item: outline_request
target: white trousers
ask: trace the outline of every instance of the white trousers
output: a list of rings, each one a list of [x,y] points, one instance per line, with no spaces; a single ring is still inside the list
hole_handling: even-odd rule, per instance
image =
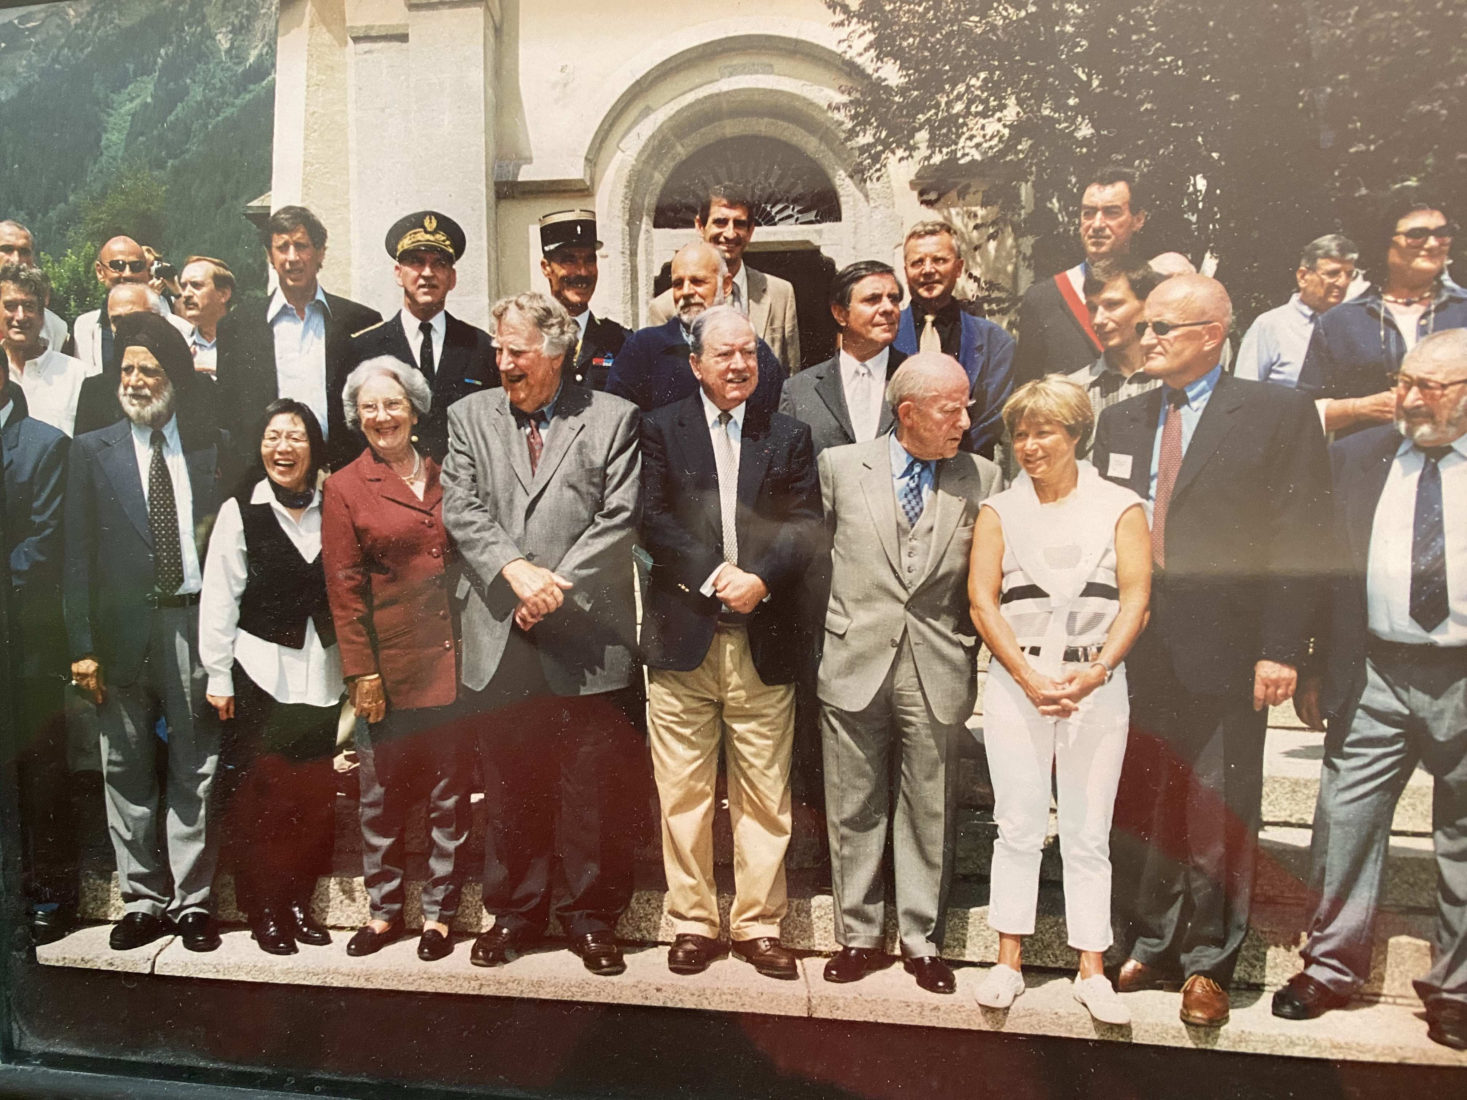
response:
[[[999,933],[1022,936],[1034,933],[1042,851],[1047,832],[1052,773],[1055,777],[1068,943],[1079,951],[1104,951],[1112,944],[1109,839],[1113,809],[1126,747],[1129,707],[1123,668],[1110,681],[1085,698],[1073,716],[1058,720],[1041,716],[1009,674],[996,661],[991,665],[984,696],[984,738],[995,798],[995,817],[998,829],[992,856],[989,925]]]

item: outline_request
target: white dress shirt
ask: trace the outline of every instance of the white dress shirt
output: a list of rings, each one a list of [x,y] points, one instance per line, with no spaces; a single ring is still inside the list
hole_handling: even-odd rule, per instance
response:
[[[171,418],[162,430],[165,440],[163,453],[173,486],[180,537],[184,578],[174,595],[198,594],[201,588],[201,570],[194,533],[192,490],[179,436],[176,416]],[[152,453],[151,440],[153,429],[132,423],[131,430],[145,503],[149,500]]]
[[[878,433],[883,402],[890,348],[886,347],[866,362],[858,361],[843,349],[839,354],[839,366],[843,391],[856,443],[865,442],[875,438]]]
[[[421,369],[423,335],[420,329],[421,321],[405,308],[399,311],[399,320],[410,348],[415,358],[413,364]],[[446,311],[440,309],[429,322],[432,331],[435,374],[438,366],[441,362],[446,330]]]
[[[101,373],[101,368],[63,354],[58,350],[48,348],[35,358],[27,361],[23,373],[10,366],[10,378],[24,392],[30,416],[57,428],[69,436],[73,435],[79,395],[84,379]]]
[[[1424,454],[1409,441],[1403,441],[1392,463],[1374,514],[1367,564],[1367,605],[1368,629],[1373,636],[1389,642],[1446,646],[1467,646],[1467,505],[1467,436],[1452,443],[1452,452],[1440,459],[1449,616],[1429,633],[1412,619],[1410,611],[1411,564],[1416,495],[1419,478],[1425,463]]]
[[[279,702],[325,706],[337,704],[344,689],[338,646],[323,647],[313,621],[307,618],[303,648],[298,650],[266,641],[238,628],[240,602],[249,573],[242,517],[237,499],[231,497],[220,509],[209,546],[200,605],[199,650],[201,663],[208,676],[206,693],[218,696],[235,695],[232,671],[235,660],[261,689]],[[251,505],[269,503],[281,528],[305,561],[315,560],[321,552],[321,494],[318,489],[298,522],[276,499],[267,479],[256,484],[250,499]]]
[[[736,468],[741,455],[741,441],[742,425],[748,402],[741,403],[729,411],[730,419],[726,429],[718,423],[722,411],[714,405],[705,392],[699,391],[705,414],[704,419],[716,457],[720,444],[716,438],[726,430],[732,446]],[[720,564],[713,570],[700,588],[700,593],[706,596],[712,596],[717,577],[727,563]],[[720,493],[726,488],[720,483]]]
[[[328,433],[328,412],[325,352],[325,323],[329,310],[323,291],[318,283],[315,297],[308,303],[303,320],[278,289],[271,294],[266,315],[273,334],[277,377],[277,396],[293,398],[307,405],[315,413],[324,433]]]

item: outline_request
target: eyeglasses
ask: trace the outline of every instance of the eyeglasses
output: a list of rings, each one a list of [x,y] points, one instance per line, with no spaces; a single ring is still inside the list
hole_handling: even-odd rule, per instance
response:
[[[1467,378],[1446,382],[1441,382],[1424,379],[1401,372],[1393,372],[1387,376],[1392,387],[1403,395],[1414,387],[1425,397],[1435,397],[1456,386],[1467,384]]]
[[[409,407],[409,401],[402,399],[386,399],[379,404],[374,402],[360,403],[357,407],[357,411],[360,417],[368,418],[376,416],[380,410],[390,415],[395,415],[405,412]]]
[[[113,259],[106,262],[106,266],[114,272],[119,273],[127,272],[135,274],[143,272],[147,267],[146,259],[140,260]]]
[[[304,432],[281,432],[271,431],[265,433],[262,438],[262,445],[270,447],[276,446],[283,442],[295,446],[305,446],[309,444],[309,437]]]
[[[1394,236],[1402,238],[1412,245],[1420,246],[1426,242],[1428,238],[1433,238],[1444,243],[1448,243],[1452,241],[1459,227],[1456,223],[1446,223],[1438,226],[1419,226],[1395,233]]]
[[[1149,329],[1153,331],[1158,338],[1164,338],[1176,329],[1202,326],[1221,322],[1204,320],[1191,322],[1177,323],[1162,321],[1142,321],[1136,323],[1135,328],[1138,337],[1144,337]]]

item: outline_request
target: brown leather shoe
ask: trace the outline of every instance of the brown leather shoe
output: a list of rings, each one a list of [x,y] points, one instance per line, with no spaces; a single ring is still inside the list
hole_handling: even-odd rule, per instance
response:
[[[1117,972],[1114,981],[1115,988],[1118,993],[1127,993],[1164,988],[1168,983],[1160,970],[1133,958],[1127,958]]]
[[[1228,993],[1209,977],[1201,974],[1192,974],[1182,986],[1180,1017],[1184,1023],[1204,1027],[1218,1027],[1228,1022],[1230,1005]]]
[[[707,970],[713,960],[724,950],[719,940],[693,933],[680,933],[675,936],[675,940],[668,952],[668,967],[671,972],[678,974],[689,975],[701,973]]]
[[[782,980],[796,980],[798,976],[798,965],[795,956],[783,946],[778,938],[762,937],[745,941],[733,941],[730,946],[732,953],[737,957],[753,965],[760,974]]]

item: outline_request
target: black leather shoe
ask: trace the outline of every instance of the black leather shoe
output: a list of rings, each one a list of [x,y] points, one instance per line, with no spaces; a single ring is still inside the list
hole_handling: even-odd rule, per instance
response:
[[[593,974],[600,976],[614,976],[623,973],[626,969],[623,954],[612,933],[608,931],[597,931],[570,938],[570,949],[581,958],[586,969]]]
[[[1334,992],[1320,982],[1304,973],[1293,975],[1286,985],[1275,992],[1271,1005],[1272,1014],[1277,1017],[1290,1020],[1305,1020],[1315,1018],[1330,1010],[1343,1007],[1349,1003],[1349,996]]]
[[[956,990],[956,982],[952,969],[944,960],[937,956],[924,956],[904,959],[904,970],[913,975],[919,987],[927,991],[938,994],[953,994]]]
[[[745,941],[734,941],[731,945],[731,951],[737,957],[753,965],[760,974],[782,980],[796,980],[798,976],[798,963],[794,955],[783,946],[778,938],[764,937]]]
[[[420,935],[417,953],[419,959],[426,962],[436,961],[446,957],[452,953],[453,945],[450,938],[434,928],[425,928]]]
[[[297,953],[298,949],[292,932],[283,919],[280,912],[272,908],[263,908],[256,913],[251,921],[251,935],[263,952],[274,955],[283,956]]]
[[[346,953],[353,957],[365,957],[376,953],[384,947],[400,938],[404,933],[404,927],[400,920],[392,922],[386,930],[379,932],[374,930],[370,924],[364,925],[347,942]]]
[[[193,911],[176,920],[175,925],[183,945],[188,950],[198,952],[207,952],[214,951],[221,945],[222,941],[213,917],[206,912]]]
[[[683,933],[675,936],[675,940],[668,953],[668,967],[671,972],[686,975],[701,973],[707,970],[712,961],[722,953],[722,943],[718,940],[692,933]]]
[[[303,901],[295,900],[289,903],[283,915],[292,936],[298,943],[314,946],[323,946],[332,943],[332,938],[326,927],[312,917],[307,905]]]
[[[126,914],[122,920],[113,928],[109,936],[109,944],[112,949],[121,951],[130,950],[146,945],[164,936],[173,934],[175,930],[173,923],[165,917],[141,912],[132,912]]]
[[[1435,1042],[1459,1050],[1467,1050],[1467,1005],[1460,1002],[1437,1001],[1427,1006],[1428,1030],[1428,1037]]]
[[[510,961],[519,954],[525,945],[527,937],[521,932],[508,929],[501,926],[497,926],[477,937],[471,950],[470,960],[473,965],[484,967],[500,965]]]
[[[844,947],[838,954],[828,961],[823,970],[824,981],[835,983],[849,983],[859,980],[876,967],[880,959],[878,950],[852,947]]]
[[[32,941],[36,947],[59,941],[76,928],[76,917],[75,910],[68,906],[58,906],[50,910],[33,912],[28,917],[28,925]]]

